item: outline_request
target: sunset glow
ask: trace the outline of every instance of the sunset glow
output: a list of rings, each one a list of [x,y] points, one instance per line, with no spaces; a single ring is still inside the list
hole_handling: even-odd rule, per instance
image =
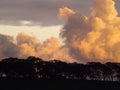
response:
[[[14,57],[25,58],[29,56],[34,56],[42,58],[45,60],[52,60],[56,59],[68,62],[81,62],[83,63],[91,61],[95,61],[106,62],[111,61],[120,62],[120,22],[119,11],[117,11],[118,7],[115,3],[119,1],[111,0],[95,0],[92,5],[89,15],[85,14],[85,15],[82,14],[78,11],[67,6],[62,5],[59,9],[56,5],[58,9],[54,17],[52,15],[52,11],[50,12],[51,14],[44,17],[43,13],[42,11],[41,13],[33,11],[36,14],[34,16],[33,13],[29,12],[29,16],[27,12],[25,15],[29,17],[25,17],[28,20],[20,20],[18,19],[25,18],[21,16],[23,15],[13,18],[15,17],[7,18],[3,16],[2,17],[0,27],[0,58],[10,57]],[[69,2],[63,2],[68,4],[65,5],[67,5],[72,1],[67,1]],[[81,3],[79,2],[85,3],[85,1],[83,0],[78,2]],[[39,19],[39,13],[41,16]],[[35,6],[34,8],[30,7],[34,10]],[[13,22],[9,22],[12,21],[13,19]],[[55,0],[54,3],[56,3]],[[60,2],[63,3],[62,1]],[[82,7],[81,5],[80,8]]]

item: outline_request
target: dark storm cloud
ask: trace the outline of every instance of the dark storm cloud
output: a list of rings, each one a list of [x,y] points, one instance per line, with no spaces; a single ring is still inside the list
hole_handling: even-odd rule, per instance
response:
[[[16,25],[20,23],[18,22],[22,20],[31,21],[35,23],[35,24],[48,25],[53,25],[60,24],[59,20],[57,18],[58,9],[61,7],[67,6],[72,8],[78,10],[84,9],[87,4],[82,2],[84,1],[83,0],[81,1],[77,1],[77,0],[73,2],[74,1],[68,0],[39,0],[0,0],[0,22],[4,24],[16,24]],[[83,7],[82,6],[84,7],[80,9],[79,7]],[[86,0],[88,1],[90,0]]]
[[[57,25],[61,23],[57,18],[58,9],[61,7],[62,7],[66,6],[78,11],[83,12],[81,13],[88,14],[90,11],[90,6],[92,5],[93,1],[94,0],[73,0],[75,1],[71,0],[0,0],[0,23],[5,24],[12,24],[19,25],[19,21],[24,20],[28,21],[32,21],[34,24],[49,25]]]

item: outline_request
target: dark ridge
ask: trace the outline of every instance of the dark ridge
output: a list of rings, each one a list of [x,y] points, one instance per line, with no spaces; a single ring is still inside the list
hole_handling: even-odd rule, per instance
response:
[[[102,64],[99,62],[88,62],[87,64],[73,63],[69,63],[63,62],[59,60],[47,61],[45,61],[39,58],[33,57],[35,56],[31,56],[26,59],[11,58],[7,58],[0,61],[0,78],[25,78],[42,79],[62,79],[79,80],[89,80],[106,81],[120,81],[120,63],[116,63],[108,62],[104,64]]]
[[[26,59],[11,58],[7,58],[0,61],[0,83],[1,87],[6,87],[7,85],[7,89],[9,87],[23,87],[28,88],[26,87],[43,88],[51,88],[51,89],[59,87],[62,89],[64,89],[65,85],[68,89],[71,89],[73,87],[75,88],[75,87],[80,89],[81,88],[85,89],[86,88],[94,89],[95,88],[103,90],[101,89],[105,88],[119,88],[120,90],[120,63],[106,62],[108,63],[103,64],[99,62],[89,62],[85,64],[75,63],[69,63],[63,62],[59,60],[47,61],[42,60],[42,59],[31,56]],[[46,87],[44,87],[42,86],[46,85]]]

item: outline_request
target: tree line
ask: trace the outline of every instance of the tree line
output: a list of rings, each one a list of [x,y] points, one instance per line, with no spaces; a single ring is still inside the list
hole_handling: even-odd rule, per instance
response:
[[[109,81],[120,81],[120,63],[116,63],[108,62],[104,64],[103,64],[99,62],[89,62],[85,64],[75,63],[68,63],[60,61],[61,60],[44,61],[42,59],[35,57],[31,56],[26,59],[11,58],[7,58],[0,61],[0,78],[23,78],[40,79],[70,79],[75,80],[73,79],[82,80],[92,80]]]

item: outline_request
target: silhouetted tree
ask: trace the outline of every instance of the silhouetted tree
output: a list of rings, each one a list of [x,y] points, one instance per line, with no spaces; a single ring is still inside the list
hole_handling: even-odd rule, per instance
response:
[[[88,62],[87,64],[73,63],[69,63],[63,62],[59,60],[47,61],[43,61],[42,59],[32,56],[31,56],[26,59],[11,58],[7,58],[0,61],[0,78],[21,78],[38,79],[71,79],[88,80],[94,80],[111,81],[120,81],[120,63],[114,63],[108,62],[104,64],[102,64],[99,62]]]

